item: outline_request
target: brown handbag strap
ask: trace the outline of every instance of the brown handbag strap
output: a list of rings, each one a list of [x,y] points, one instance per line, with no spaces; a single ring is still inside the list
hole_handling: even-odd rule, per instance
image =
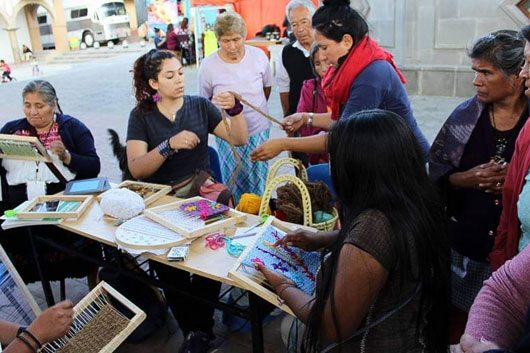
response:
[[[211,178],[210,174],[202,170],[197,172],[197,176],[198,177],[194,178],[193,183],[189,192],[186,198],[194,197],[199,195],[199,191],[201,186],[210,178]]]

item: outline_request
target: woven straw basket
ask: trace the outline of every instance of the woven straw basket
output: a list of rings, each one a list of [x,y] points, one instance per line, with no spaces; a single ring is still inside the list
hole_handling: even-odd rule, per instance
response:
[[[271,167],[267,176],[266,185],[268,185],[271,180],[276,176],[279,170],[283,165],[290,164],[292,165],[300,171],[300,176],[303,181],[308,181],[308,177],[307,172],[305,166],[301,162],[301,161],[293,158],[285,157],[286,158],[281,158],[276,161]]]
[[[302,180],[292,175],[280,175],[268,181],[261,203],[260,208],[259,215],[265,214],[267,212],[269,201],[275,188],[280,184],[286,182],[290,182],[297,186],[301,194],[303,205],[303,225],[312,227],[322,231],[329,231],[333,230],[338,219],[338,212],[334,207],[332,212],[333,218],[329,221],[318,223],[313,223],[313,216],[310,196],[306,186]]]

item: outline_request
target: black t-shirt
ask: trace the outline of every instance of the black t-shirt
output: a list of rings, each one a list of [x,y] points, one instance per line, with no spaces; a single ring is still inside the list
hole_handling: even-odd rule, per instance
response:
[[[450,231],[452,239],[452,247],[461,254],[477,261],[484,261],[490,252],[493,246],[502,210],[502,194],[492,194],[470,188],[450,189],[448,197],[448,213],[451,218]],[[461,172],[466,171],[478,165],[487,163],[497,154],[509,163],[513,155],[517,136],[527,120],[529,113],[528,108],[524,110],[517,123],[510,131],[498,131],[490,123],[489,108],[486,108],[480,116],[465,148],[458,167],[454,172]],[[499,138],[503,138],[502,149],[499,152]]]
[[[196,96],[184,96],[184,104],[177,113],[176,120],[172,122],[160,113],[156,106],[150,111],[142,111],[135,109],[131,112],[128,123],[127,140],[138,140],[145,141],[148,145],[149,152],[165,140],[184,130],[195,133],[201,141],[193,150],[182,149],[168,158],[155,173],[142,181],[170,185],[174,185],[187,179],[197,170],[209,171],[208,134],[213,132],[221,120],[221,112],[207,98]]]

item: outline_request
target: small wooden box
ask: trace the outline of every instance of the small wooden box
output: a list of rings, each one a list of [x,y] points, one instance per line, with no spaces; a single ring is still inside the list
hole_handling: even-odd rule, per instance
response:
[[[144,211],[144,215],[164,226],[188,238],[195,238],[220,230],[224,227],[228,227],[244,221],[247,217],[244,213],[231,209],[224,214],[229,217],[209,224],[205,224],[199,220],[189,226],[185,226],[178,218],[187,217],[180,210],[180,205],[200,200],[205,199],[201,197],[194,197],[188,199],[182,200],[164,205],[151,208]],[[168,217],[163,215],[166,211],[178,211],[179,217],[176,213],[176,218],[169,219]]]
[[[52,160],[50,156],[38,138],[34,136],[22,136],[6,134],[0,134],[0,159],[6,159],[23,160],[34,161],[51,162]]]
[[[50,195],[46,196],[40,196],[35,198],[21,211],[17,215],[18,218],[27,219],[56,218],[79,218],[94,199],[94,196],[84,195]],[[60,201],[56,208],[60,206],[61,201],[75,201],[82,202],[75,209],[66,211],[49,211],[37,209],[39,203],[43,204],[52,201]]]
[[[141,182],[137,181],[131,181],[127,180],[119,184],[116,188],[126,188],[140,195],[143,199],[146,206],[154,202],[167,194],[171,191],[171,186],[167,185],[158,184]],[[105,192],[98,196],[98,201],[100,201],[105,194]]]

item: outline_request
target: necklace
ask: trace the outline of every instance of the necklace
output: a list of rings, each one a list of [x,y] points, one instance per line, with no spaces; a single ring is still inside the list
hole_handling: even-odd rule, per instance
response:
[[[490,111],[492,123],[494,130],[495,139],[496,143],[495,148],[495,154],[491,157],[496,163],[501,164],[505,163],[505,158],[503,155],[506,149],[507,143],[507,138],[513,128],[513,126],[510,130],[504,131],[499,131],[496,126],[496,122],[494,112],[494,104],[492,103],[490,107]]]
[[[44,141],[39,138],[39,134],[36,130],[37,137],[43,146],[45,147],[46,143],[48,142],[49,136],[53,127],[54,127],[55,123],[55,119],[53,119],[52,123],[49,128],[46,134]]]

